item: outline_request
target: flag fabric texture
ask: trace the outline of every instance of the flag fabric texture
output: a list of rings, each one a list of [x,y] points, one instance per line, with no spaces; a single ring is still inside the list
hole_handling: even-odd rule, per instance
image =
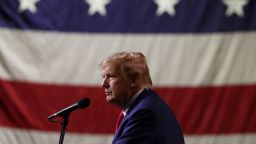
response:
[[[139,51],[145,54],[149,66],[154,88],[175,113],[185,135],[186,144],[255,144],[256,138],[256,23],[256,0],[251,0],[0,0],[0,144],[53,144],[58,142],[60,131],[60,124],[47,122],[47,117],[54,113],[84,97],[91,98],[91,105],[86,109],[74,111],[70,116],[64,143],[87,144],[110,144],[115,130],[115,123],[120,109],[106,103],[104,91],[101,87],[101,73],[98,65],[104,58],[113,53],[123,51]]]

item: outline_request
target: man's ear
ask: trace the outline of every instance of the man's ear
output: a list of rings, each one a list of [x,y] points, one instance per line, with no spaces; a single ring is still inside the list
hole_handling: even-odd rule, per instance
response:
[[[131,83],[130,88],[133,88],[135,85],[135,83]]]
[[[138,80],[138,76],[136,75],[134,75],[130,77],[131,87],[132,88],[137,85]]]

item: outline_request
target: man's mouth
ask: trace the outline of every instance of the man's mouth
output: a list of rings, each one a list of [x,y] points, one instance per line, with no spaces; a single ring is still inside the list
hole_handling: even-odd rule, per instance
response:
[[[105,93],[107,96],[111,94],[111,92],[105,92]]]

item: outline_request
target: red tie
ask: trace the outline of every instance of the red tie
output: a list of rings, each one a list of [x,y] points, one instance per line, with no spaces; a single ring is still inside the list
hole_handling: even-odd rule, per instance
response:
[[[116,125],[116,131],[117,131],[120,125],[123,118],[124,118],[124,114],[123,111],[121,111],[118,118]]]

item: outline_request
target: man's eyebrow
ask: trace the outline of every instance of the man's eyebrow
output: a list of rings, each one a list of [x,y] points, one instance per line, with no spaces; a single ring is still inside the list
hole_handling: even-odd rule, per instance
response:
[[[108,75],[115,75],[119,74],[113,71],[109,71],[101,74],[103,75],[101,76]]]

